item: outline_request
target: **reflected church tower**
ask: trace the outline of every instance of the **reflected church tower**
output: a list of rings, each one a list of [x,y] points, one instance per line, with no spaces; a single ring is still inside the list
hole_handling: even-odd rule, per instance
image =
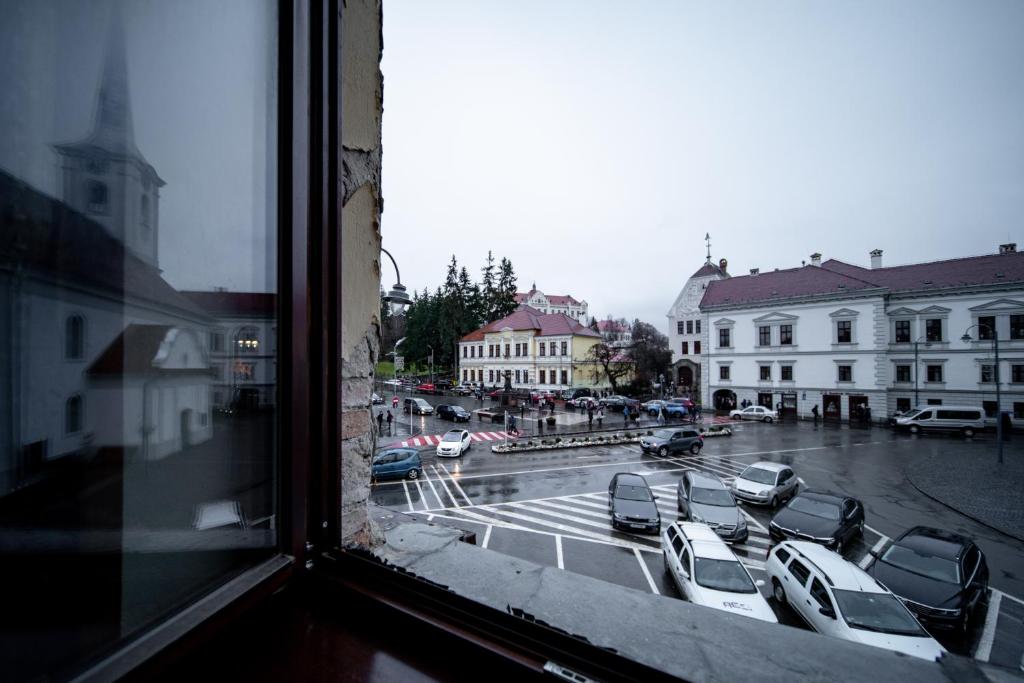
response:
[[[158,268],[159,204],[159,188],[165,184],[135,145],[126,59],[124,31],[116,4],[112,13],[91,130],[81,141],[53,146],[61,156],[62,182],[62,198],[64,202],[104,227],[133,253],[147,263]]]

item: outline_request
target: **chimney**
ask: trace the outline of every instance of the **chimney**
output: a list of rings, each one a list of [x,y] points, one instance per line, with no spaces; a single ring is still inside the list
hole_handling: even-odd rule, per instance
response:
[[[882,257],[883,251],[880,249],[876,249],[870,252],[871,262],[871,269],[877,269],[882,267]]]
[[[726,271],[728,263],[726,259],[722,258],[719,262],[719,267],[722,271]]]
[[[816,252],[816,253],[811,254],[810,259],[811,257],[811,265],[821,267],[821,254]]]
[[[999,246],[999,253],[1001,254],[1016,253],[1016,243],[1007,243]]]
[[[756,268],[751,268],[750,271],[750,276],[754,276],[758,275],[760,269]]]

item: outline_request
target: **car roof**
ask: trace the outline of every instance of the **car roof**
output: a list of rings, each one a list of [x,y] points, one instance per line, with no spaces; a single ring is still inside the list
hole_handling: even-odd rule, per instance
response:
[[[964,536],[943,530],[929,527],[918,526],[907,531],[894,542],[898,545],[920,551],[934,556],[949,559],[958,559],[971,541]]]
[[[689,522],[676,523],[682,533],[689,541],[695,557],[724,560],[739,561],[726,544],[711,528],[704,524]]]
[[[719,489],[726,490],[727,488],[721,480],[716,476],[707,473],[691,470],[683,475],[690,479],[694,486],[707,489]]]
[[[785,464],[767,461],[759,461],[748,466],[751,467],[777,472],[790,467],[791,466]]]
[[[408,455],[418,454],[418,450],[410,447],[394,447],[392,448],[384,448],[379,450],[374,454],[374,458],[385,454],[397,452],[405,453],[408,457]]]
[[[646,480],[641,475],[623,472],[615,475],[617,477],[616,481],[616,485],[627,485],[648,487]]]
[[[836,553],[818,544],[804,541],[784,541],[781,545],[796,550],[798,555],[809,561],[819,572],[824,574],[829,585],[836,589],[862,592],[881,593],[886,592],[873,578],[857,566]]]
[[[442,438],[447,437],[451,435],[457,435],[460,439],[465,432],[465,430],[459,429],[453,429],[448,431],[444,434]]]

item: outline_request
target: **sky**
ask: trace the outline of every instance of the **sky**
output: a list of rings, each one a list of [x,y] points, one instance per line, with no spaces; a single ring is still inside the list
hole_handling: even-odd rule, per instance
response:
[[[409,290],[438,287],[452,254],[477,277],[489,249],[512,260],[521,286],[587,300],[592,316],[639,318],[666,329],[666,314],[688,277],[704,263],[707,232],[714,261],[726,257],[732,274],[800,266],[814,252],[867,267],[871,249],[883,249],[885,266],[996,252],[1000,243],[1024,241],[1024,3],[1017,0],[861,2],[621,2],[552,0],[515,2],[384,0],[383,244],[395,257]],[[388,287],[394,274],[385,269],[382,283]]]

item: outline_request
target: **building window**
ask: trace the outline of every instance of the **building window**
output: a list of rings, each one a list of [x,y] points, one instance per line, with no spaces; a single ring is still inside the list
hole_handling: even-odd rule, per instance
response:
[[[684,334],[684,322],[682,321],[677,321],[677,334]]]
[[[696,335],[701,333],[701,322],[698,318],[695,322],[695,331]]]
[[[698,356],[701,352],[701,342],[699,341],[694,341],[694,354]]]
[[[942,342],[942,319],[927,319],[925,323],[926,342]]]
[[[686,320],[686,333],[688,334],[692,334],[693,332],[693,322],[692,320],[688,320],[687,322]]]
[[[841,320],[836,322],[837,343],[852,343],[852,321],[848,320]]]
[[[219,353],[224,351],[224,334],[220,332],[210,332],[209,338],[210,352]]]
[[[561,384],[563,385],[567,385],[568,383],[568,374],[567,370],[562,370],[561,373]]]
[[[255,327],[250,326],[241,328],[236,335],[235,346],[237,353],[250,354],[258,353],[259,347],[258,332]]]
[[[71,435],[82,431],[83,415],[83,400],[80,396],[76,394],[67,399],[65,406],[65,434]]]
[[[1013,417],[1016,419],[1024,419],[1024,403],[1020,402],[1014,402],[1013,407]]]
[[[941,383],[943,380],[943,369],[942,365],[928,365],[926,373],[927,381]]]
[[[468,371],[465,369],[463,369],[462,374],[462,378],[463,382],[469,381],[468,380]]]
[[[546,370],[541,369],[543,370],[539,370],[539,378],[538,383],[541,384],[545,384],[546,382]]]
[[[1010,315],[1010,338],[1015,340],[1020,339],[1024,339],[1024,315]]]
[[[986,364],[981,366],[980,377],[980,381],[983,383],[989,383],[994,382],[994,365],[990,365]]]
[[[942,405],[942,400],[940,399],[927,399],[927,405],[932,406],[938,406]]]
[[[721,365],[723,366],[719,366],[719,380],[730,380],[730,366]]]
[[[837,365],[838,371],[838,382],[852,382],[852,365]]]
[[[552,341],[549,344],[549,355],[551,356],[555,356],[556,354],[556,342]]]
[[[789,324],[780,325],[780,345],[792,345],[793,325]]]
[[[515,383],[517,384],[521,383],[521,371],[516,369],[515,374]]]
[[[568,342],[566,341],[562,341],[561,344],[560,349],[562,357],[563,356],[568,355]]]
[[[492,369],[490,370],[489,371],[489,380],[492,384],[494,381],[494,370]]]
[[[1015,364],[1011,366],[1011,381],[1014,383],[1024,383],[1024,365]]]
[[[793,366],[789,365],[783,365],[780,369],[780,377],[782,381],[793,381]]]
[[[463,358],[467,358],[468,356],[468,351],[466,346],[462,347],[462,356]]]
[[[539,356],[543,356],[542,357],[546,355],[546,345],[542,342],[538,343]]]
[[[910,410],[911,406],[911,400],[908,398],[896,398],[896,411],[900,413],[904,413]]]
[[[506,358],[510,357],[511,344],[507,343],[504,346],[504,355]]]
[[[997,412],[997,405],[996,401],[987,400],[982,402],[982,406],[986,417],[995,417]]]
[[[719,348],[726,348],[730,347],[730,329],[724,328],[719,330]]]
[[[897,365],[895,371],[896,373],[895,382],[908,382],[912,381],[911,376],[911,365]]]
[[[686,341],[682,341],[681,344],[681,353],[684,355],[688,355],[689,351],[688,350],[689,343]]]
[[[994,332],[996,328],[996,318],[993,316],[982,316],[978,318],[978,338],[981,340],[992,340],[994,337]]]
[[[894,341],[897,343],[908,343],[911,341],[910,320],[897,320],[895,323],[895,334]]]
[[[470,346],[470,357],[475,359],[476,355],[476,346]]]
[[[760,326],[758,329],[758,342],[760,346],[769,346],[771,342],[771,326]]]
[[[84,355],[85,322],[83,317],[79,315],[73,315],[67,318],[65,325],[65,358],[74,360],[83,359]]]
[[[771,381],[771,366],[763,365],[759,369],[761,381]]]
[[[93,180],[88,182],[87,187],[87,211],[94,213],[108,213],[109,192],[106,184],[98,181]]]
[[[478,357],[483,358],[484,356],[484,347],[481,343],[478,348]]]

